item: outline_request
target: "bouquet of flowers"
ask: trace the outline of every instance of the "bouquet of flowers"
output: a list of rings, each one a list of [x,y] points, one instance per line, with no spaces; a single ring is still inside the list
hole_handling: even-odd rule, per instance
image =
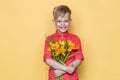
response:
[[[49,48],[48,46],[48,51],[52,53],[53,59],[60,63],[65,65],[66,60],[69,58],[71,57],[69,55],[72,50],[74,50],[78,49],[78,46],[73,43],[72,41],[68,40],[64,41],[66,40],[57,40],[57,41],[53,39],[49,40],[48,42]],[[57,76],[56,80],[62,80],[62,76],[58,77]]]

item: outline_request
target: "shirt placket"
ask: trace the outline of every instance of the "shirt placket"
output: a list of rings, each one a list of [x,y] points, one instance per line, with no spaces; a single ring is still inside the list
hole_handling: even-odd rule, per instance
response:
[[[63,34],[61,34],[61,38],[63,41],[64,37]]]

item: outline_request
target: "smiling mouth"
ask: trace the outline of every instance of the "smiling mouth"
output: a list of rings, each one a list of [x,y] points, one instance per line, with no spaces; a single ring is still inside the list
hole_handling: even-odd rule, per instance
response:
[[[60,29],[66,29],[68,27],[60,27]]]

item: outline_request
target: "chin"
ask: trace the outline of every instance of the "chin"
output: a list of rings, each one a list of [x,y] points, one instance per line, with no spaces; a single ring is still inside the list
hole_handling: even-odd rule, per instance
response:
[[[65,31],[59,31],[62,33],[67,32]]]

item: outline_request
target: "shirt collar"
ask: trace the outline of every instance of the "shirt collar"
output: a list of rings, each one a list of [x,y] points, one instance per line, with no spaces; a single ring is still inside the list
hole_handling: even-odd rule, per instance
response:
[[[68,33],[68,31],[67,31],[63,33],[58,32],[60,31],[56,31],[57,36],[62,37],[67,37]]]

